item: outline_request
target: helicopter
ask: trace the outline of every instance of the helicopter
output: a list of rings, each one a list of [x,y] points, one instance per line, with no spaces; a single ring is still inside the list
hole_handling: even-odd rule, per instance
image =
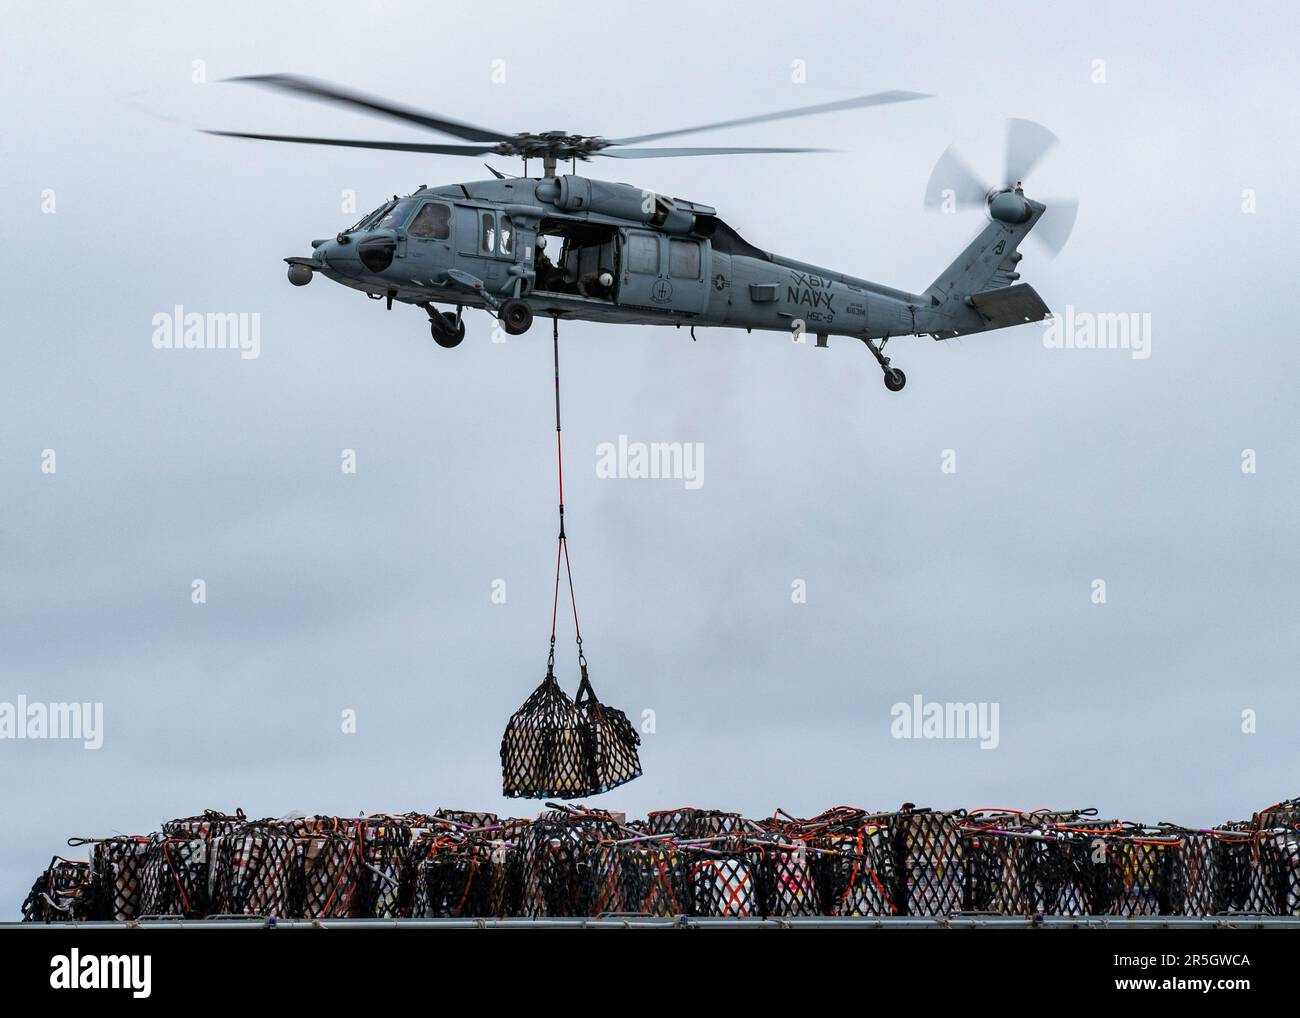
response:
[[[923,204],[931,209],[984,208],[989,223],[924,291],[912,293],[762,250],[741,237],[711,206],[630,185],[580,176],[576,164],[598,157],[623,159],[827,151],[800,147],[641,147],[642,143],[715,129],[930,98],[922,93],[892,91],[617,140],[556,131],[507,134],[398,104],[320,80],[289,74],[266,74],[228,79],[380,116],[461,139],[462,144],[393,142],[211,130],[207,134],[245,139],[434,154],[520,157],[525,163],[523,176],[511,176],[487,165],[493,179],[420,188],[403,197],[395,196],[334,237],[312,240],[312,255],[285,257],[289,282],[302,287],[319,275],[387,303],[410,304],[427,312],[432,339],[443,348],[457,347],[465,337],[464,309],[485,309],[509,335],[523,335],[538,317],[659,326],[713,327],[789,332],[800,341],[810,332],[822,348],[833,334],[861,340],[877,360],[889,391],[903,390],[907,378],[884,351],[891,337],[922,334],[941,340],[1043,320],[1051,311],[1029,284],[1019,282],[1020,244],[1043,219],[1050,206],[1025,195],[1022,180],[1058,140],[1050,130],[1028,120],[1008,120],[1005,168],[1000,183],[989,186],[949,147],[933,169]],[[1059,213],[1038,232],[1050,255],[1059,251],[1072,229],[1078,203],[1051,203]],[[528,176],[528,161],[541,159],[542,176]],[[574,172],[556,173],[568,161]]]

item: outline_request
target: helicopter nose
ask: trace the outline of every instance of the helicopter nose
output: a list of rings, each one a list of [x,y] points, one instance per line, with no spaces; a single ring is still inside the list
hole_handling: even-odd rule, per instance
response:
[[[360,270],[360,263],[357,258],[356,245],[352,243],[345,244],[336,238],[312,240],[316,258],[331,270],[341,274],[354,274]]]

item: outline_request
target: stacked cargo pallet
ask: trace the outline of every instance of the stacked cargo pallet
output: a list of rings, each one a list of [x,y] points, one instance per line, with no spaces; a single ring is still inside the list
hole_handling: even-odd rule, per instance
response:
[[[90,846],[89,861],[54,858],[22,906],[26,921],[135,920],[154,917],[374,918],[561,917],[608,915],[731,917],[1008,915],[1013,916],[1300,916],[1300,800],[1291,800],[1209,830],[1101,819],[1095,810],[1025,812],[988,808],[940,812],[908,806],[890,813],[840,806],[806,819],[777,811],[766,819],[748,819],[736,813],[688,808],[660,811],[636,822],[603,810],[553,804],[534,821],[454,810],[346,818],[318,816],[255,820],[214,811],[169,822],[151,836],[72,839],[69,844]]]

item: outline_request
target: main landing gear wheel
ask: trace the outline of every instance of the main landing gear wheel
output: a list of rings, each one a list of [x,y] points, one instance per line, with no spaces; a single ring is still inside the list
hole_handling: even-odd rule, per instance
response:
[[[498,318],[502,326],[507,333],[513,335],[520,335],[528,331],[533,322],[533,313],[531,309],[524,301],[512,299],[505,302],[499,311]]]
[[[906,383],[906,376],[902,370],[891,366],[889,357],[885,356],[884,349],[889,337],[882,338],[877,346],[869,337],[860,337],[879,364],[883,372],[883,378],[886,388],[892,392],[902,391]]]
[[[450,349],[458,346],[465,337],[465,326],[463,321],[458,320],[457,315],[451,312],[431,313],[430,320],[431,334],[435,342],[441,347]]]

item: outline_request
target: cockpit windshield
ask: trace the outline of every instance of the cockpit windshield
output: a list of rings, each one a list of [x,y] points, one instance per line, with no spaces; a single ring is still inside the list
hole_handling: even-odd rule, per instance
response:
[[[405,225],[417,203],[410,199],[403,199],[391,205],[388,209],[369,229],[398,229]]]
[[[357,232],[388,228],[397,229],[404,225],[417,203],[414,199],[402,199],[387,202],[358,221],[348,232]]]

